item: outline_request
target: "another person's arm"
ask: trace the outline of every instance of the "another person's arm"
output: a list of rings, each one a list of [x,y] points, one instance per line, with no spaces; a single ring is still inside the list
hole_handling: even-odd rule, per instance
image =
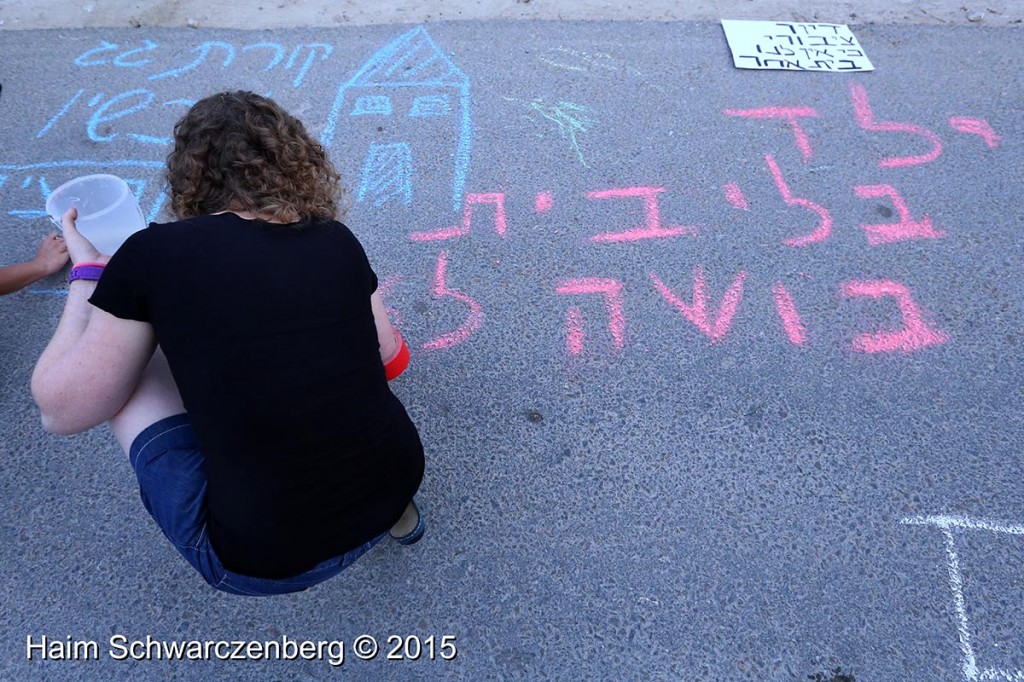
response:
[[[43,239],[38,248],[36,255],[32,260],[5,267],[0,268],[0,295],[5,295],[16,291],[60,270],[68,261],[68,252],[64,240],[59,237],[56,232],[52,232]]]

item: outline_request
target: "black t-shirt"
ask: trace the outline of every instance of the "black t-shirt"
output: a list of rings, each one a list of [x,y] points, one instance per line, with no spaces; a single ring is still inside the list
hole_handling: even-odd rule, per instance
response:
[[[381,534],[396,521],[422,480],[423,452],[416,431],[400,402],[390,392],[382,366],[370,298],[378,283],[360,243],[345,225],[332,221],[317,221],[287,227],[224,213],[151,226],[131,236],[110,260],[90,302],[117,317],[150,322],[166,356],[199,440],[208,475],[208,529],[214,549],[227,569],[256,577],[278,578],[292,576]]]

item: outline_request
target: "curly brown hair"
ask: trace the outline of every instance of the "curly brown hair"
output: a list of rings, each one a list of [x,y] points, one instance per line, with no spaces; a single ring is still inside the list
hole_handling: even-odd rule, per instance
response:
[[[248,211],[287,224],[315,218],[337,218],[343,211],[344,192],[338,174],[322,146],[309,135],[300,121],[289,114],[271,99],[246,91],[218,93],[198,101],[174,127],[174,148],[167,158],[166,177],[171,191],[171,210],[179,219],[225,211]]]

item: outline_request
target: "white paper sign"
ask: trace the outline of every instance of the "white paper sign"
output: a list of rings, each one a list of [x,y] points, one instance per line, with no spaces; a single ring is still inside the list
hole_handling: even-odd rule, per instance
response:
[[[863,51],[857,39],[846,25],[819,23],[721,20],[736,68],[849,72],[873,70],[873,66]]]

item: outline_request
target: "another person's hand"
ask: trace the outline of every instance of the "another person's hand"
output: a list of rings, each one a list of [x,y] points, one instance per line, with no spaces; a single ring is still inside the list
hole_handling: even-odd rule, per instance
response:
[[[75,224],[78,214],[76,207],[71,207],[62,215],[62,224],[64,240],[73,265],[81,263],[107,263],[111,256],[100,253],[93,244],[78,231]]]
[[[34,260],[44,272],[43,276],[48,276],[58,271],[68,262],[69,256],[67,247],[63,239],[55,232],[51,232],[40,243]]]

